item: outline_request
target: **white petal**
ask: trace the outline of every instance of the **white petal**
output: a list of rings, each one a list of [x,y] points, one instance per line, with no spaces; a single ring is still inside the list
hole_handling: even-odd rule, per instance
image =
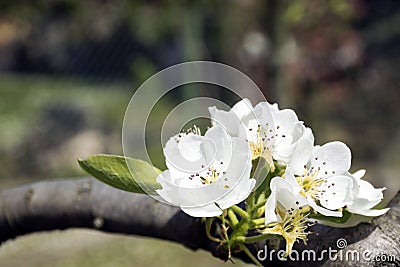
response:
[[[195,172],[198,171],[201,165],[205,164],[205,159],[201,155],[200,145],[204,137],[191,134],[187,135],[181,134],[182,137],[178,143],[176,139],[179,136],[177,135],[171,138],[167,141],[166,145],[163,150],[164,154],[166,158],[166,164],[168,168],[172,171],[187,172],[191,171]],[[178,145],[183,141],[183,145]]]
[[[276,160],[284,162],[285,164],[289,163],[294,152],[298,141],[301,136],[304,129],[304,126],[302,122],[295,122],[291,130],[287,131],[281,127],[276,130],[275,139],[275,146],[274,157]]]
[[[253,110],[251,102],[247,99],[243,99],[234,105],[230,111],[219,110],[215,107],[209,107],[209,111],[211,115],[212,124],[215,126],[218,125],[222,126],[230,135],[234,136],[238,136],[239,132],[239,128],[241,127],[241,119],[251,113]]]
[[[304,206],[308,204],[306,199],[301,195],[297,194],[293,194],[292,190],[282,189],[278,192],[278,202],[287,210],[292,209],[290,208]]]
[[[214,126],[207,131],[204,136],[207,139],[211,140],[213,147],[213,155],[205,152],[205,158],[211,161],[211,157],[220,162],[224,162],[224,164],[228,165],[232,156],[232,140],[230,135],[220,126]],[[204,151],[212,152],[208,149],[205,148],[210,146],[208,145],[204,146]]]
[[[247,116],[246,118],[242,120],[242,124],[243,123],[239,128],[238,135],[238,137],[242,138],[251,142],[257,142],[258,138],[257,131],[258,125],[261,125],[258,119],[250,119],[249,121]]]
[[[271,109],[271,105],[267,102],[261,102],[255,106],[253,112],[259,123],[259,124],[264,126],[268,124],[268,129],[271,130],[275,131],[275,125],[274,120]]]
[[[276,129],[279,134],[285,134],[289,135],[292,131],[295,126],[299,121],[296,114],[293,110],[289,109],[279,110],[277,111],[272,109],[272,114]]]
[[[200,144],[204,141],[204,137],[196,135],[192,134],[194,135],[189,135],[183,138],[182,139],[178,144],[178,150],[184,159],[188,161],[193,162],[199,161],[202,157],[202,154],[200,148]]]
[[[324,177],[332,175],[337,173],[337,175],[346,173],[349,169],[351,165],[351,152],[349,148],[345,144],[341,142],[335,141],[326,144],[316,149],[313,153],[311,160],[311,165],[316,169],[320,168],[319,177]]]
[[[262,102],[255,107],[252,112],[248,114],[241,119],[242,124],[239,128],[238,135],[239,137],[243,138],[252,142],[256,142],[258,139],[257,130],[259,126],[265,129],[268,129],[268,133],[273,134],[275,132],[270,133],[269,130],[274,130],[274,125],[272,115],[269,109],[269,105]]]
[[[357,179],[362,179],[362,176],[363,178],[366,172],[366,171],[365,169],[361,169],[352,174],[354,178],[355,177]]]
[[[255,185],[256,181],[255,179],[242,179],[240,183],[231,191],[221,199],[217,200],[216,202],[222,209],[226,209],[245,200],[250,194],[252,191]]]
[[[222,214],[222,210],[219,208],[213,203],[207,205],[195,207],[181,207],[181,210],[187,214],[193,217],[211,217],[218,216]]]
[[[238,134],[239,127],[241,123],[239,118],[235,113],[228,111],[219,110],[214,107],[209,107],[209,111],[211,115],[212,124],[215,126],[218,125],[222,126],[229,134],[233,136],[237,136]]]
[[[383,197],[383,193],[381,192],[387,188],[374,188],[372,184],[367,181],[363,180],[359,180],[358,182],[359,186],[359,193],[357,197],[359,198],[363,198],[372,201],[378,199],[382,199]]]
[[[292,192],[295,194],[299,194],[301,187],[298,183],[293,173],[290,168],[287,168],[285,172],[284,179],[285,181],[289,183],[292,189]]]
[[[277,195],[275,188],[271,191],[271,193],[266,202],[265,209],[265,224],[268,224],[272,222],[277,222],[278,220],[278,218],[275,212],[276,207],[277,203],[276,197]],[[278,179],[279,177],[271,179]]]
[[[253,107],[252,104],[249,99],[245,98],[238,102],[232,107],[231,111],[236,114],[236,116],[240,119],[247,115],[253,111]]]
[[[311,139],[310,135],[306,134],[301,138],[300,138],[290,161],[289,165],[295,174],[299,175],[303,174],[304,170],[304,166],[307,164],[310,159],[313,150],[314,140],[313,135]]]
[[[231,188],[234,188],[242,179],[246,180],[250,180],[251,162],[251,152],[249,147],[246,141],[240,138],[234,137],[232,139],[232,157],[230,160],[229,165],[226,170],[224,176],[219,179],[224,178],[221,182],[225,185],[227,185]]]
[[[356,198],[351,205],[348,205],[347,207],[351,212],[356,213],[360,210],[366,210],[371,209],[379,203],[380,203],[382,199],[370,200],[363,198]]]
[[[353,213],[362,215],[367,216],[375,217],[376,216],[380,216],[386,213],[389,209],[390,208],[383,208],[385,209],[376,210],[372,209],[364,210],[350,210],[349,208],[349,211]]]
[[[197,205],[202,198],[195,198],[199,196],[197,193],[194,197],[188,199],[189,194],[197,191],[199,189],[194,187],[190,188],[186,188],[176,185],[176,180],[180,180],[182,178],[170,177],[171,173],[168,169],[160,174],[157,178],[157,182],[162,185],[162,189],[155,190],[166,202],[177,205],[181,203],[185,203],[187,205]],[[173,182],[170,181],[173,180]]]
[[[321,206],[322,206],[331,210],[335,210],[343,207],[351,203],[354,199],[353,190],[354,186],[352,178],[348,176],[341,175],[339,176],[332,176],[327,178],[325,183],[318,188],[326,192],[321,193],[319,198]]]
[[[289,209],[295,206],[299,207],[308,204],[305,198],[298,194],[297,195],[296,189],[292,188],[290,183],[289,183],[284,179],[280,177],[274,177],[271,181],[270,185],[271,193],[267,200],[265,207],[265,224],[268,224],[272,222],[276,222],[280,220],[279,216],[275,212],[278,201],[285,209]]]
[[[383,198],[383,194],[382,191],[386,188],[381,188],[375,189],[369,182],[362,180],[358,180],[359,189],[359,193],[356,198],[351,205],[348,205],[348,209],[350,212],[364,215],[368,213],[369,214],[378,214],[380,211],[374,210],[370,210],[379,203],[380,203]],[[368,216],[380,216],[378,215],[365,215]]]
[[[267,103],[268,104],[270,109],[274,111],[278,111],[279,109],[278,103],[275,103],[271,104],[267,102],[261,102],[263,103]]]
[[[322,207],[317,205],[313,199],[311,198],[307,198],[308,204],[316,211],[321,214],[326,216],[337,217],[342,217],[342,212],[340,211],[333,211]]]

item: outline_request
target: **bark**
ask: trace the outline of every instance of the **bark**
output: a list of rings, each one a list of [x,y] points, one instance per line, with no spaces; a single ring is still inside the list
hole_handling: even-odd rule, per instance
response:
[[[148,236],[180,243],[193,250],[202,249],[209,251],[215,256],[224,259],[228,256],[220,250],[217,243],[211,241],[206,238],[204,224],[199,219],[188,216],[175,207],[165,205],[145,195],[131,193],[112,188],[91,178],[45,181],[5,190],[0,192],[0,243],[18,236],[39,231],[46,231],[73,228],[90,228],[106,232],[134,235]],[[323,255],[323,260],[309,261],[306,251],[304,255],[307,266],[373,266],[399,266],[400,262],[400,191],[390,204],[391,210],[383,216],[375,219],[370,223],[364,223],[355,227],[342,229],[319,225],[311,226],[311,231],[318,234],[311,234],[307,246],[300,243],[295,245],[294,249],[300,253],[299,260],[303,250],[313,250],[319,259],[323,250],[331,249],[338,250],[336,243],[338,239],[343,238],[347,241],[348,246],[331,255],[337,255],[337,260],[330,260],[327,251]],[[263,263],[267,266],[303,266],[305,261],[280,261],[274,252],[272,259],[268,257]],[[248,245],[249,250],[256,256],[260,249],[265,250],[265,242]],[[249,262],[249,258],[243,253],[233,253],[233,256]],[[267,250],[270,251],[274,248],[283,248],[284,244],[274,245],[269,240]],[[352,249],[360,254],[360,259],[351,258],[353,254]],[[366,261],[365,258],[374,259],[375,256],[375,261]],[[389,257],[384,260],[383,254]],[[394,255],[397,259],[389,258]],[[376,258],[379,254],[381,258]]]

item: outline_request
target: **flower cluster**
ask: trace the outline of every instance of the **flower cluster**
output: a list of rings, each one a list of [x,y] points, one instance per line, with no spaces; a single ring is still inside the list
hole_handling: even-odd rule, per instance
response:
[[[308,233],[307,228],[316,221],[327,221],[335,217],[341,219],[346,214],[357,214],[365,216],[378,216],[384,214],[389,209],[372,209],[383,199],[382,188],[376,189],[368,182],[362,179],[365,169],[350,174],[351,160],[351,150],[343,143],[338,141],[330,142],[320,146],[314,144],[314,136],[310,128],[306,127],[293,110],[287,109],[279,109],[277,104],[262,102],[253,107],[248,99],[243,99],[226,112],[213,107],[209,108],[213,125],[202,135],[197,127],[176,135],[169,140],[164,149],[168,169],[159,175],[157,179],[163,188],[157,192],[167,201],[180,206],[185,213],[195,217],[219,218],[223,230],[219,238],[212,237],[208,231],[209,237],[217,240],[228,249],[247,249],[241,244],[269,238],[272,234],[282,236],[286,241],[286,251],[290,252],[295,241],[301,240],[306,242]],[[247,237],[246,234],[253,229],[259,235]]]

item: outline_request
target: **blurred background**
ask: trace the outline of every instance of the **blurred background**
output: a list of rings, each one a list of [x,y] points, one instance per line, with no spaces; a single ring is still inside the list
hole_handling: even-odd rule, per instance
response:
[[[44,179],[85,176],[76,163],[76,159],[99,153],[122,154],[121,130],[124,113],[130,98],[138,86],[153,74],[166,67],[189,60],[210,60],[228,64],[242,71],[255,81],[270,102],[278,102],[281,108],[289,107],[295,109],[301,119],[313,129],[319,144],[334,140],[342,140],[351,147],[353,154],[353,172],[359,168],[368,168],[367,179],[379,187],[387,186],[385,203],[400,189],[400,74],[400,1],[392,0],[272,0],[192,1],[64,0],[12,1],[0,0],[0,189]],[[0,248],[0,266],[183,266],[195,262],[200,266],[219,266],[223,264],[204,252],[192,252],[178,245],[156,240],[103,234],[84,230],[71,230],[63,232],[34,234],[7,243]],[[157,108],[154,123],[159,122],[169,108],[200,91],[175,90],[164,99],[164,103]],[[237,100],[217,90],[212,95],[232,104]],[[155,161],[162,167],[161,147],[153,147]],[[246,266],[239,262],[236,266]]]

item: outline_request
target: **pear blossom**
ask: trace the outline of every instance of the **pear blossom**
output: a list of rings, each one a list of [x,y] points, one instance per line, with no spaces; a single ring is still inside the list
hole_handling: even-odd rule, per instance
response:
[[[211,217],[221,215],[223,210],[246,199],[253,189],[255,184],[255,179],[250,179],[251,163],[251,152],[249,147],[245,140],[235,137],[231,137],[223,127],[219,126],[214,126],[207,130],[203,137],[196,126],[194,130],[178,134],[168,140],[164,148],[164,152],[166,159],[167,170],[163,172],[157,177],[157,181],[162,185],[162,189],[156,191],[164,200],[172,204],[180,206],[184,212],[194,217]]]
[[[301,240],[305,243],[307,240],[307,234],[306,230],[308,226],[308,219],[305,207],[308,203],[304,196],[299,194],[299,189],[291,184],[281,177],[274,177],[270,182],[271,193],[265,205],[265,223],[267,227],[262,233],[280,235],[284,237],[286,241],[286,253],[289,255],[296,240]]]
[[[287,164],[296,149],[298,141],[305,138],[309,139],[313,137],[310,129],[305,127],[302,122],[298,120],[297,116],[294,111],[289,109],[279,110],[277,104],[272,105],[267,102],[262,102],[253,107],[251,103],[248,99],[243,99],[233,106],[230,111],[225,111],[219,110],[214,107],[209,108],[213,125],[221,124],[233,136],[237,136],[247,140],[252,152],[252,160],[262,156],[270,166],[272,171],[274,170],[274,160],[278,161],[282,164]]]
[[[327,216],[342,217],[342,212],[340,209],[353,203],[353,200],[358,193],[358,187],[355,178],[349,175],[348,171],[351,165],[351,151],[343,142],[334,141],[321,146],[313,146],[306,142],[300,143],[296,153],[295,152],[288,167],[296,176],[285,175],[285,179],[295,187],[299,188],[301,194],[306,198],[308,203],[314,210],[323,215]]]
[[[371,209],[383,200],[383,195],[382,191],[387,188],[376,188],[370,183],[361,179],[365,174],[366,170],[360,170],[352,174],[358,183],[359,191],[352,204],[348,205],[347,208],[351,213],[358,214],[366,216],[378,216],[382,215],[387,212],[390,208],[379,209],[381,210]]]

